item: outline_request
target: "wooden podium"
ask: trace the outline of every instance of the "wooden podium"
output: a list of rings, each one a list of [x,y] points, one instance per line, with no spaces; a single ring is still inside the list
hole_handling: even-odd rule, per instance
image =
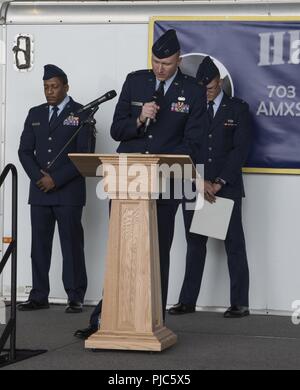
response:
[[[189,156],[167,155],[127,154],[69,154],[70,158],[83,176],[104,176],[104,187],[112,201],[109,225],[109,236],[107,252],[103,299],[100,330],[86,340],[85,347],[95,349],[108,349],[161,351],[173,345],[177,340],[177,336],[164,326],[162,312],[160,270],[156,202],[155,198],[160,191],[159,186],[159,167],[163,164],[168,167],[175,163],[182,165],[191,163]]]

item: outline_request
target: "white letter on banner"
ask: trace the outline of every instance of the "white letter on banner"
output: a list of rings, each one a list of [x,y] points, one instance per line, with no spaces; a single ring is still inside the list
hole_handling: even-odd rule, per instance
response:
[[[259,34],[260,38],[260,60],[257,66],[264,66],[284,64],[283,55],[283,39],[285,32],[277,32],[275,33],[263,33]],[[274,43],[271,47],[271,39],[273,35]],[[271,62],[271,55],[273,51],[273,62]]]
[[[282,116],[283,114],[283,102],[280,102],[277,107],[276,107],[274,102],[270,101],[270,104],[269,109],[270,107],[269,114],[271,116]]]
[[[256,113],[257,116],[263,114],[267,116],[269,115],[268,110],[264,101],[261,101],[258,109]]]
[[[290,37],[290,43],[291,41],[290,48],[290,59],[288,63],[291,64],[300,64],[300,32],[299,30],[295,30],[293,31],[289,31]]]

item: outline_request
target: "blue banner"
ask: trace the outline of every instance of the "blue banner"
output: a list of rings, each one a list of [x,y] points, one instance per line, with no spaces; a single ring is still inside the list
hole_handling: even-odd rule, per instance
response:
[[[267,20],[197,20],[194,18],[166,20],[162,18],[153,18],[153,38],[154,42],[162,33],[173,27],[177,32],[181,47],[181,53],[183,58],[181,68],[183,72],[195,76],[197,68],[204,56],[208,55],[212,57],[218,66],[224,79],[224,88],[227,93],[240,98],[249,103],[253,119],[253,128],[254,140],[246,166],[245,172],[295,173],[300,174],[300,102],[299,98],[300,88],[300,21],[285,20],[279,18]]]

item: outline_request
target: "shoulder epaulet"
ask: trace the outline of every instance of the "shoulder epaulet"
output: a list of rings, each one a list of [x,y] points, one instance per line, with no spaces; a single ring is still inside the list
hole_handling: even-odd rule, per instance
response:
[[[191,82],[196,83],[196,79],[193,77],[189,75],[183,74],[183,78],[186,80],[193,81]]]
[[[130,73],[128,74],[133,75],[145,75],[150,73],[153,71],[150,69],[142,69],[144,70],[139,70],[133,71]]]
[[[42,108],[47,108],[49,107],[48,103],[43,103],[37,106],[31,107],[30,110],[38,110]]]
[[[189,75],[183,74],[183,80],[186,80],[184,81],[191,85],[198,86],[197,82],[195,78]]]
[[[246,101],[235,96],[230,96],[230,99],[235,102],[244,104],[248,104],[245,102]]]
[[[186,79],[193,80],[195,80],[195,78],[191,76],[185,74],[182,76]]]
[[[236,103],[245,104],[247,105],[248,103],[245,101],[239,98],[234,96],[235,97],[230,97],[231,100]]]

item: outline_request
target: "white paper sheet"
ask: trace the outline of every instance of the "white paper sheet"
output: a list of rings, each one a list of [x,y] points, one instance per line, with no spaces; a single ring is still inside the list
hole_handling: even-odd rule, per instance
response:
[[[225,240],[229,224],[234,203],[234,200],[218,197],[216,197],[216,202],[211,204],[205,200],[203,207],[197,210],[197,207],[196,207],[190,229],[190,232],[218,239]],[[200,204],[204,201],[199,194],[198,197],[197,203]]]

